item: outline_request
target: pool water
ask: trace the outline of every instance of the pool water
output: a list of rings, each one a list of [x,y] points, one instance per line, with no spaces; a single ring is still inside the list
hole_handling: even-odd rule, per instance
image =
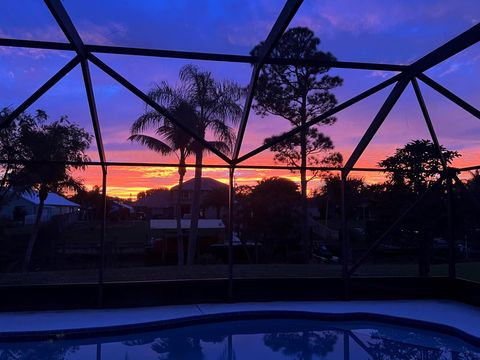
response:
[[[278,319],[226,321],[151,332],[88,339],[0,343],[0,360],[52,360],[97,359],[109,360],[166,359],[197,360],[281,359],[302,359],[306,360],[321,359],[423,359],[468,360],[480,359],[480,348],[456,337],[430,331],[371,322],[359,322],[304,320]]]

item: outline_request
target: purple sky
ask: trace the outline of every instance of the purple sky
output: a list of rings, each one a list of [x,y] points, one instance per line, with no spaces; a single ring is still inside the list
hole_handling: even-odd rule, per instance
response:
[[[86,43],[240,54],[248,54],[251,48],[266,37],[283,5],[281,0],[257,0],[239,1],[219,0],[133,1],[64,0],[63,3]],[[478,0],[446,1],[374,0],[326,1],[305,0],[290,26],[309,26],[321,39],[321,50],[332,52],[339,60],[409,64],[480,21],[480,4]],[[170,161],[126,141],[130,124],[143,110],[142,102],[91,64],[102,130],[108,161]],[[0,106],[16,106],[72,58],[74,53],[0,47]],[[464,154],[458,165],[480,165],[480,121],[421,84],[422,89],[441,143]],[[403,95],[358,164],[371,167],[411,139],[429,137],[410,86]],[[3,2],[0,17],[0,37],[58,41],[67,41],[42,1],[24,0]],[[480,108],[480,45],[478,44],[426,72],[433,78],[475,106]],[[175,85],[180,67],[192,61],[111,55],[98,55],[102,59],[145,92],[156,82],[164,80]],[[64,114],[92,130],[80,69],[76,69],[31,107],[44,109],[54,118]],[[388,93],[388,89],[338,114],[336,124],[322,130],[331,136],[338,150],[348,157]],[[111,170],[111,189],[127,188],[134,193],[139,189],[174,184],[175,169],[159,169],[150,172],[140,169]],[[332,70],[330,73],[344,77],[344,85],[334,91],[340,103],[391,76],[386,72],[355,70]],[[288,129],[286,120],[258,117],[252,112],[241,154],[261,144],[264,138]],[[197,66],[212,72],[218,79],[228,78],[246,86],[249,82],[251,65],[196,61]],[[244,171],[239,173],[238,180],[248,182],[275,173],[271,172]],[[253,164],[272,164],[272,153],[266,152],[247,162]],[[98,183],[97,171],[89,170],[85,177],[88,184]],[[225,171],[206,171],[207,176],[225,178]],[[92,147],[91,158],[96,161],[98,157]],[[213,157],[208,162],[221,162]]]

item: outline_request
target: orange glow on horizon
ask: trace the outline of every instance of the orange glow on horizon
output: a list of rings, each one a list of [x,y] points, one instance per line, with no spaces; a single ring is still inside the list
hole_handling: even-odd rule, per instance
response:
[[[170,188],[177,185],[178,180],[177,159],[173,156],[160,156],[153,152],[143,149],[107,151],[109,161],[165,163],[172,164],[172,167],[143,167],[139,166],[123,167],[113,166],[108,168],[107,187],[108,195],[127,199],[136,197],[138,192],[144,191],[153,188]],[[244,165],[259,166],[259,169],[236,169],[235,185],[254,185],[261,179],[274,176],[285,177],[299,184],[300,180],[298,173],[293,173],[287,170],[276,170],[261,169],[262,165],[275,165],[272,152],[267,150],[243,162]],[[374,138],[358,161],[355,167],[370,168],[378,168],[378,162],[394,153],[397,148],[403,146],[399,143],[404,139],[397,139],[399,145],[390,142],[378,141],[379,138]],[[480,164],[480,148],[472,144],[468,144],[466,148],[458,151],[463,155],[453,161],[453,167],[465,167]],[[95,185],[101,185],[101,169],[92,167],[79,176],[84,180],[86,187],[91,189]],[[385,181],[385,175],[380,172],[365,172],[353,171],[349,176],[363,179],[368,185]],[[203,168],[203,176],[213,178],[228,185],[228,170],[224,168]],[[347,160],[355,146],[346,144],[337,148],[344,156],[344,162]],[[217,165],[224,164],[220,159],[213,155],[207,154],[204,160],[205,165]],[[314,179],[309,184],[309,191],[317,190],[321,185],[321,179]],[[186,181],[194,177],[194,168],[187,168]],[[188,159],[187,163],[194,164],[193,156]],[[91,158],[95,160],[95,154],[91,151]],[[241,152],[246,153],[250,148]]]
[[[126,199],[136,199],[137,193],[143,191],[153,188],[170,188],[177,185],[178,179],[177,169],[173,167],[157,167],[153,168],[136,166],[138,167],[110,167],[108,172],[107,183],[107,191],[108,195]],[[254,185],[259,181],[264,178],[275,176],[287,178],[298,183],[301,181],[298,173],[293,173],[287,170],[243,169],[236,170],[235,185]],[[350,176],[363,179],[368,184],[383,182],[385,178],[384,174],[379,172],[368,172],[352,171]],[[227,169],[212,168],[203,168],[203,176],[213,178],[228,185],[228,173]],[[101,184],[101,172],[88,170],[80,176],[84,181],[87,188],[91,189],[93,186]],[[453,165],[457,167],[463,167],[472,165],[471,159],[464,156],[455,161]],[[309,184],[310,191],[317,189],[321,186],[321,179],[314,179]],[[375,164],[372,165],[371,161],[360,159],[356,167],[375,167]],[[185,180],[186,181],[194,177],[194,169],[188,168]],[[267,163],[272,164],[271,158],[267,161],[262,161],[263,164]],[[204,163],[213,163],[210,159]],[[219,164],[216,160],[214,163]]]

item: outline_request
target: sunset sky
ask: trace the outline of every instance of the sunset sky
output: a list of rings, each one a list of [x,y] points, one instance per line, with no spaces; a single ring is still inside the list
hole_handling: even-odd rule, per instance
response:
[[[260,41],[265,39],[285,2],[278,0],[151,0],[147,1],[127,0],[106,1],[90,0],[63,0],[64,4],[85,43],[193,51],[247,54]],[[393,0],[389,1],[379,0],[305,0],[290,26],[309,26],[321,40],[320,50],[332,52],[338,60],[409,64],[480,21],[480,2],[476,0]],[[107,159],[111,161],[175,162],[175,158],[163,157],[127,141],[130,124],[145,110],[142,102],[92,64],[91,69]],[[73,52],[53,51],[0,47],[0,106],[16,107],[74,56]],[[173,85],[177,83],[179,69],[185,64],[192,63],[212,72],[217,79],[231,79],[243,86],[249,84],[251,65],[98,54],[100,58],[144,91],[163,80]],[[451,150],[457,150],[463,155],[454,166],[480,165],[480,121],[421,83],[422,90],[441,143]],[[378,162],[412,139],[429,138],[413,89],[408,87],[359,161],[357,165],[375,167]],[[3,1],[0,16],[0,37],[67,42],[42,0],[17,1]],[[427,71],[428,75],[476,107],[480,107],[480,43]],[[29,109],[44,109],[53,120],[64,114],[93,133],[80,68],[77,67]],[[347,159],[388,94],[391,87],[337,114],[337,124],[321,129],[331,137],[337,149]],[[131,168],[110,168],[108,180],[109,194],[125,197],[135,196],[139,190],[176,184],[176,168]],[[344,78],[344,85],[334,91],[340,103],[393,75],[389,72],[332,69],[330,73]],[[291,128],[285,120],[271,117],[262,118],[251,112],[241,155],[262,144],[264,138]],[[236,184],[251,184],[263,177],[275,175],[296,178],[287,171],[237,170]],[[101,183],[100,170],[91,168],[80,175],[89,187]],[[267,150],[244,164],[273,165],[272,153]],[[224,181],[228,177],[225,170],[204,169],[204,175]],[[371,182],[381,179],[381,174],[352,173]],[[221,159],[207,155],[206,163],[222,164]],[[91,160],[99,160],[93,145],[89,152]],[[193,170],[188,170],[187,178],[193,176]]]

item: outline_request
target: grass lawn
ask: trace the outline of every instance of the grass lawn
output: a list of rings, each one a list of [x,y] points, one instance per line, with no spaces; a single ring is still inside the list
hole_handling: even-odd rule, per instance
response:
[[[130,221],[126,222],[112,223],[107,224],[106,233],[106,241],[109,241],[119,243],[133,243],[137,242],[143,244],[147,242],[148,238],[149,225],[147,221]],[[67,245],[85,244],[98,243],[100,240],[100,224],[88,222],[79,222],[66,229],[61,235]]]
[[[128,268],[107,268],[105,274],[105,281],[109,282],[120,281],[138,281],[161,280],[190,279],[210,279],[227,278],[228,272],[228,265],[196,265],[183,267],[171,266],[134,267]],[[234,278],[281,278],[314,277],[341,278],[341,265],[337,264],[245,264],[234,265]],[[0,273],[0,284],[43,284],[66,283],[92,283],[98,280],[98,272],[94,269],[84,270],[49,271],[22,273]],[[354,276],[374,277],[403,276],[417,276],[418,268],[417,264],[365,264],[359,268]],[[459,278],[480,282],[480,262],[457,263],[457,273]],[[431,276],[446,276],[448,272],[448,266],[444,264],[437,264],[431,266]]]
[[[457,263],[456,268],[457,273],[457,277],[462,279],[480,282],[480,263],[478,262],[466,262],[464,263]]]

